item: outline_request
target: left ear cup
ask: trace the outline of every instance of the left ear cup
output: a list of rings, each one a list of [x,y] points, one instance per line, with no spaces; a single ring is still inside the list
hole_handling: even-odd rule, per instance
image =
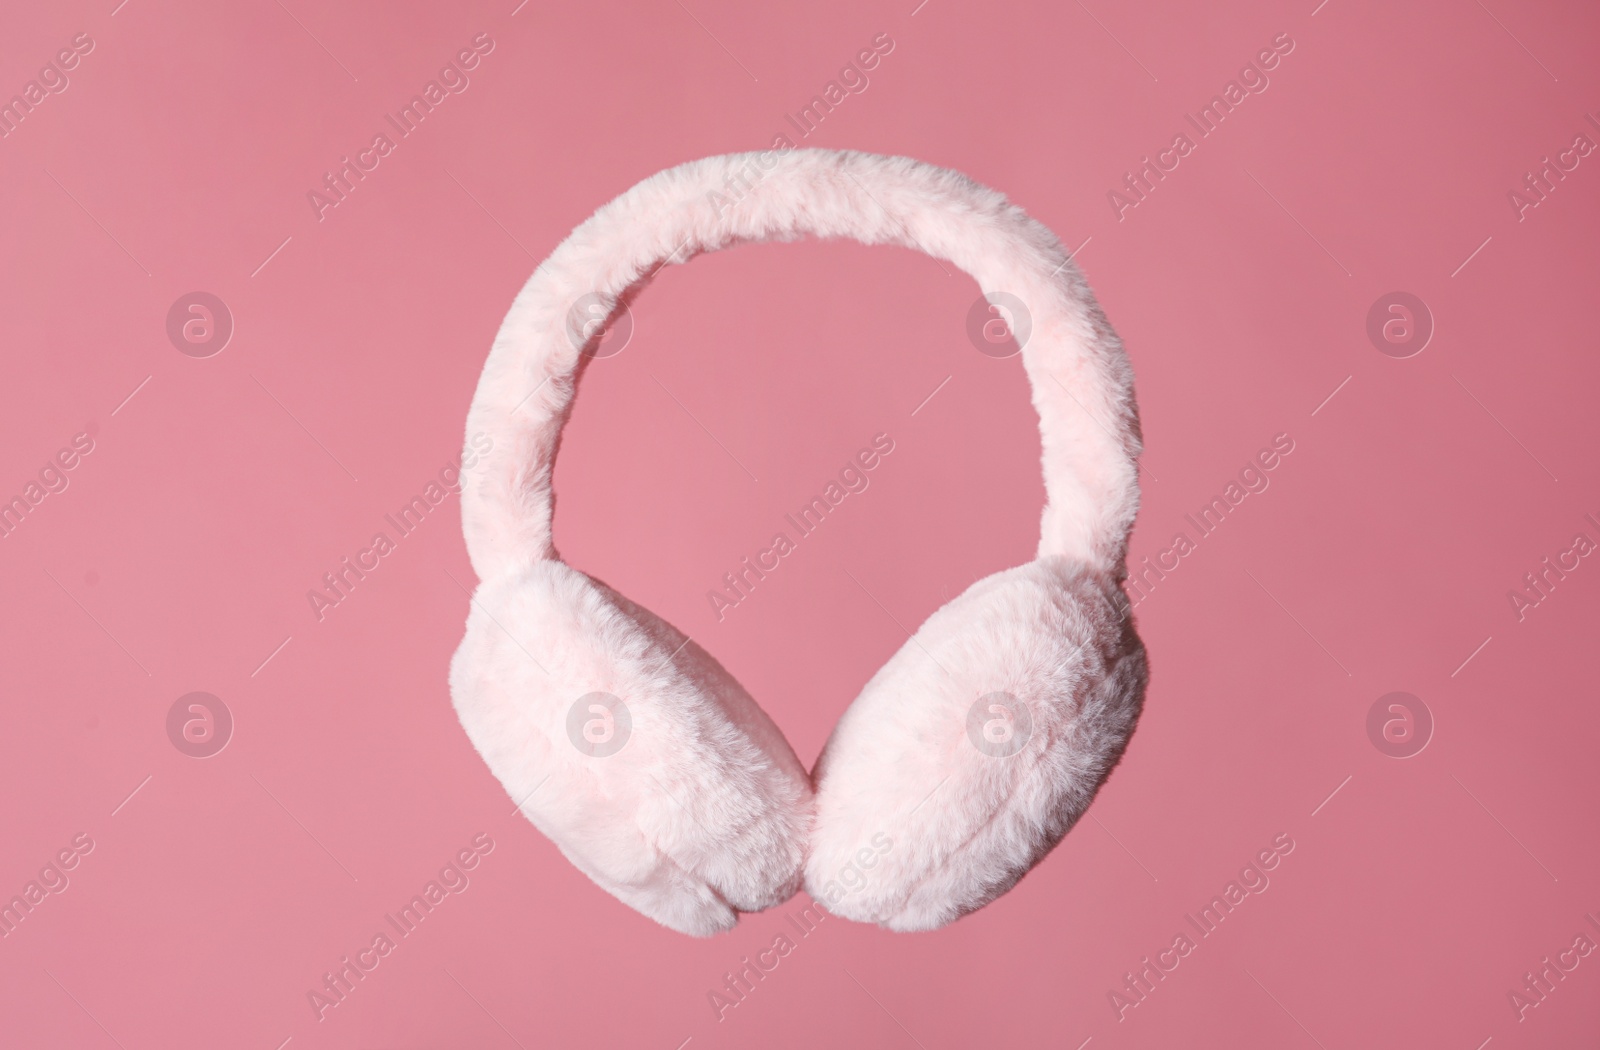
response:
[[[1127,602],[1113,577],[1074,561],[1053,556],[986,578],[936,612],[871,680],[838,723],[816,766],[817,814],[805,876],[806,891],[833,914],[905,931],[935,929],[997,898],[1041,860],[1083,813],[1126,745],[1141,707],[1147,672],[1144,650],[1126,613]]]
[[[665,621],[558,560],[536,562],[482,583],[473,600],[465,637],[452,662],[450,680],[456,711],[474,746],[526,816],[604,890],[672,929],[704,936],[734,926],[739,911],[755,911],[781,903],[797,891],[814,802],[809,778],[783,736],[738,683],[706,652]]]

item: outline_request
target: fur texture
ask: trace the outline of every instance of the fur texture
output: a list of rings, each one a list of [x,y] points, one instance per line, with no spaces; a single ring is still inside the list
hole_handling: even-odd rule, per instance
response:
[[[559,561],[545,561],[481,584],[450,674],[456,709],[469,737],[524,813],[579,869],[621,900],[673,929],[704,936],[733,926],[737,911],[757,911],[787,900],[797,890],[812,810],[812,788],[803,767],[770,719],[716,661],[668,623]],[[596,758],[573,743],[567,713],[579,699],[597,691],[623,698],[632,724],[618,753]]]
[[[1146,675],[1144,652],[1123,611],[1126,607],[1115,580],[1068,559],[1049,557],[982,579],[935,613],[871,680],[837,725],[817,764],[818,804],[805,882],[808,893],[835,914],[904,931],[933,929],[985,904],[1006,891],[1051,849],[1082,814],[1125,746],[1138,714]],[[979,748],[983,730],[968,715],[977,703],[980,723],[994,724],[1010,736],[998,755]],[[861,852],[871,844],[879,853],[863,871]],[[989,710],[989,696],[1004,709]]]
[[[707,158],[649,177],[581,224],[532,275],[503,323],[484,369],[466,425],[504,451],[464,482],[463,529],[480,584],[450,676],[456,710],[471,740],[523,812],[602,888],[669,927],[702,936],[732,926],[738,913],[780,904],[802,884],[834,913],[903,930],[932,929],[999,896],[1046,854],[1083,812],[1133,732],[1146,680],[1145,658],[1120,592],[1128,534],[1137,509],[1138,426],[1130,369],[1118,339],[1056,237],[1001,196],[959,174],[907,159],[848,152],[804,150]],[[551,538],[553,462],[583,359],[568,330],[571,305],[592,292],[610,309],[638,294],[659,266],[742,242],[809,235],[909,246],[959,265],[988,293],[1009,292],[1028,305],[1033,327],[1022,353],[1040,418],[1047,497],[1037,561],[981,581],[936,613],[873,679],[838,724],[811,778],[766,715],[711,657],[669,624],[559,560]],[[568,714],[579,699],[598,692],[623,698],[632,730],[621,751],[599,757],[573,741]],[[1016,751],[999,756],[974,741],[973,705],[998,694],[1025,709]],[[871,874],[861,879],[862,850],[872,851]]]

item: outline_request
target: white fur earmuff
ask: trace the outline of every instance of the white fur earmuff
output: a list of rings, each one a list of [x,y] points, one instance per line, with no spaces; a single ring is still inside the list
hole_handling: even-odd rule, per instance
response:
[[[1137,510],[1139,434],[1130,367],[1117,337],[1055,235],[995,192],[958,173],[906,158],[807,149],[706,158],[654,174],[599,210],[560,244],[523,287],[496,336],[467,419],[467,434],[488,434],[498,454],[463,481],[463,530],[479,584],[449,677],[456,710],[469,738],[524,814],[596,883],[629,905],[673,929],[702,936],[732,927],[739,913],[779,905],[802,886],[831,913],[900,930],[934,929],[997,898],[1046,855],[1083,813],[1133,733],[1148,673],[1122,590],[1128,536]],[[870,681],[842,717],[810,776],[773,722],[713,657],[671,625],[559,559],[552,541],[552,467],[582,361],[604,334],[578,303],[608,317],[634,297],[661,266],[743,242],[792,239],[806,235],[906,246],[949,261],[974,277],[987,297],[1026,304],[1030,330],[1017,333],[1041,426],[1046,497],[1037,560],[979,581],[934,614]]]

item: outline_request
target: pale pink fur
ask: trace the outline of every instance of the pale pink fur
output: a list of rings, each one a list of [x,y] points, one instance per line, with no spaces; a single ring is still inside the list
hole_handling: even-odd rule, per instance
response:
[[[1053,234],[998,194],[960,174],[912,160],[851,152],[799,150],[707,158],[655,174],[599,210],[551,253],[518,295],[495,340],[468,417],[467,433],[490,435],[497,454],[463,482],[464,535],[480,583],[450,677],[456,710],[475,747],[526,815],[602,888],[671,928],[701,935],[732,927],[738,913],[779,904],[801,885],[836,914],[906,930],[938,927],[1002,894],[1052,847],[1084,811],[1133,732],[1146,680],[1145,658],[1121,594],[1127,539],[1139,503],[1135,461],[1140,447],[1130,365],[1087,285]],[[1037,561],[978,582],[935,614],[871,681],[838,724],[811,778],[769,718],[705,651],[660,619],[560,561],[553,545],[551,471],[582,358],[569,333],[572,304],[591,292],[610,308],[638,294],[659,266],[739,243],[805,235],[904,245],[950,261],[972,275],[986,294],[1006,292],[1027,304],[1033,329],[1021,352],[1041,422],[1046,503]],[[597,690],[624,698],[634,723],[627,745],[615,755],[593,758],[569,742],[566,717],[575,700]],[[973,746],[967,730],[971,705],[996,692],[1027,706],[1033,729],[1019,753],[998,759]]]

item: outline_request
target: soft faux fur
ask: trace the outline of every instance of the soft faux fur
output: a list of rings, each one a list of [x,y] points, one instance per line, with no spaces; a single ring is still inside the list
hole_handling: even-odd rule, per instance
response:
[[[600,886],[668,927],[702,936],[734,925],[736,913],[780,904],[802,885],[835,914],[909,931],[940,926],[1005,892],[1072,827],[1121,753],[1138,715],[1147,671],[1121,592],[1127,539],[1137,508],[1138,429],[1130,369],[1118,339],[1056,237],[994,191],[924,162],[851,152],[800,151],[711,157],[656,174],[599,210],[554,251],[520,292],[495,341],[468,417],[467,433],[488,433],[500,454],[463,483],[464,533],[480,584],[450,676],[456,710],[471,740],[526,815]],[[1022,352],[1041,426],[1046,494],[1038,561],[980,581],[935,614],[868,684],[841,720],[810,778],[780,732],[715,660],[664,621],[560,561],[551,538],[553,461],[582,358],[569,332],[571,305],[591,292],[612,309],[638,293],[660,266],[738,243],[809,235],[909,246],[959,265],[988,293],[1008,292],[1028,305],[1033,326]],[[568,714],[576,700],[598,691],[622,698],[633,723],[626,745],[613,755],[593,756],[569,739]],[[998,757],[974,744],[968,721],[974,704],[997,693],[1026,708],[1019,752]]]

